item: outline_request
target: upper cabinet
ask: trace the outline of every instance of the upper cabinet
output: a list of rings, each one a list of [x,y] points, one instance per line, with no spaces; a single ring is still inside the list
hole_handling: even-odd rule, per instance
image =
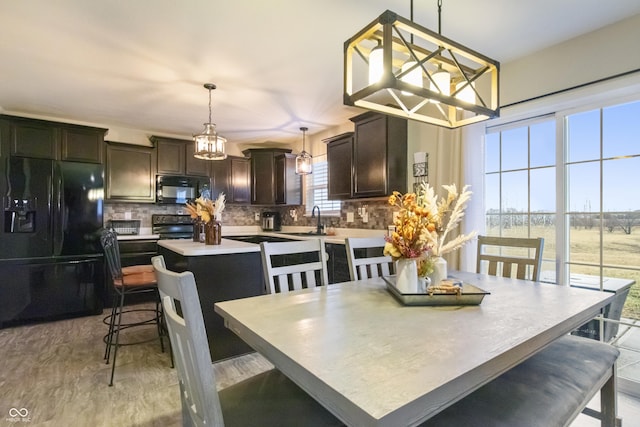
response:
[[[351,119],[355,126],[355,132],[352,163],[353,169],[353,190],[352,197],[357,198],[385,196],[390,194],[394,191],[406,192],[407,182],[407,120],[397,117],[368,112]]]
[[[351,119],[354,123],[355,132],[349,132],[324,140],[327,145],[328,177],[328,199],[333,200],[387,196],[394,191],[406,192],[407,182],[407,120],[372,112],[368,112]]]
[[[295,155],[287,153],[279,154],[274,156],[275,166],[275,173],[274,177],[275,191],[275,204],[293,204],[298,205],[302,204],[302,192],[301,177],[295,174]]]
[[[209,176],[209,161],[193,157],[194,149],[194,145],[193,141],[154,136],[149,139],[156,145],[157,151],[157,174],[180,175]]]
[[[109,202],[126,202],[151,203],[155,202],[156,151],[153,147],[140,146],[120,143],[108,142],[106,148],[105,187],[105,200]]]
[[[12,156],[43,158],[57,160],[97,163],[103,163],[103,153],[104,137],[107,131],[106,129],[39,120],[10,116],[0,116],[0,118],[8,124],[9,132],[9,146],[7,150]]]
[[[250,162],[248,158],[229,156],[225,160],[211,161],[212,197],[216,197],[221,192],[225,193],[227,203],[236,204],[248,204],[251,202],[250,195]]]
[[[281,149],[267,148],[263,149],[250,149],[242,152],[251,160],[251,203],[264,205],[285,204],[298,205],[302,204],[302,184],[301,177],[295,174],[295,157],[291,160],[290,149]]]
[[[328,181],[328,200],[338,200],[349,199],[352,197],[353,187],[352,164],[354,133],[349,132],[324,140],[327,145]]]

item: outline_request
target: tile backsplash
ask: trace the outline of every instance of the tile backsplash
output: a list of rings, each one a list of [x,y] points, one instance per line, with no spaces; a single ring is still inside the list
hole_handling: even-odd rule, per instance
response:
[[[321,222],[327,226],[332,225],[338,228],[385,229],[392,223],[392,209],[385,198],[362,201],[343,201],[340,216],[326,216],[321,214]],[[275,211],[280,212],[283,226],[316,226],[316,219],[305,215],[305,205],[272,207],[247,205],[234,205],[228,204],[222,215],[222,223],[228,225],[243,226],[260,225],[260,220],[255,220],[255,213],[259,215],[264,211]],[[141,228],[151,228],[151,214],[183,214],[187,213],[182,205],[166,205],[123,203],[104,203],[104,219],[105,223],[112,219],[118,220],[127,219],[140,220]],[[293,209],[297,215],[296,221],[290,213]],[[353,213],[353,222],[347,222],[349,215]],[[366,217],[367,222],[363,222]]]

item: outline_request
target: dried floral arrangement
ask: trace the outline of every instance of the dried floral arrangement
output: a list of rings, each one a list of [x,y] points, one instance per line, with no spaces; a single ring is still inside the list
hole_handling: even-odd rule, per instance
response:
[[[442,186],[447,192],[446,198],[439,199],[434,190],[428,183],[422,183],[418,192],[401,194],[395,190],[388,200],[389,204],[399,208],[399,213],[394,221],[396,230],[386,238],[384,253],[394,258],[437,257],[458,249],[476,236],[476,231],[466,234],[462,234],[447,243],[447,238],[456,228],[464,216],[464,211],[470,199],[472,192],[468,190],[469,186],[465,185],[459,194],[455,184]]]
[[[226,198],[224,193],[220,193],[214,203],[211,199],[199,197],[192,203],[187,202],[186,207],[192,219],[199,219],[208,224],[212,220],[220,217],[220,214],[225,210]]]

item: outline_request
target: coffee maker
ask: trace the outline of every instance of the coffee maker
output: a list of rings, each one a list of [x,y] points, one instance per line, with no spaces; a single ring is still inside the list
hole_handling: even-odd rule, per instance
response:
[[[262,213],[262,231],[281,231],[281,216],[279,212],[270,211],[266,211]]]

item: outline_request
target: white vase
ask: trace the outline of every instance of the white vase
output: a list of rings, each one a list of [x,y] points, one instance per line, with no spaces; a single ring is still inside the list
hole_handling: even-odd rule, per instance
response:
[[[435,257],[433,260],[433,272],[429,276],[431,280],[431,285],[438,285],[440,282],[448,277],[447,268],[447,262],[444,258],[440,257]]]
[[[408,294],[411,293],[417,293],[419,285],[418,278],[418,273],[417,258],[401,258],[397,260],[396,269],[396,288],[402,293]]]

